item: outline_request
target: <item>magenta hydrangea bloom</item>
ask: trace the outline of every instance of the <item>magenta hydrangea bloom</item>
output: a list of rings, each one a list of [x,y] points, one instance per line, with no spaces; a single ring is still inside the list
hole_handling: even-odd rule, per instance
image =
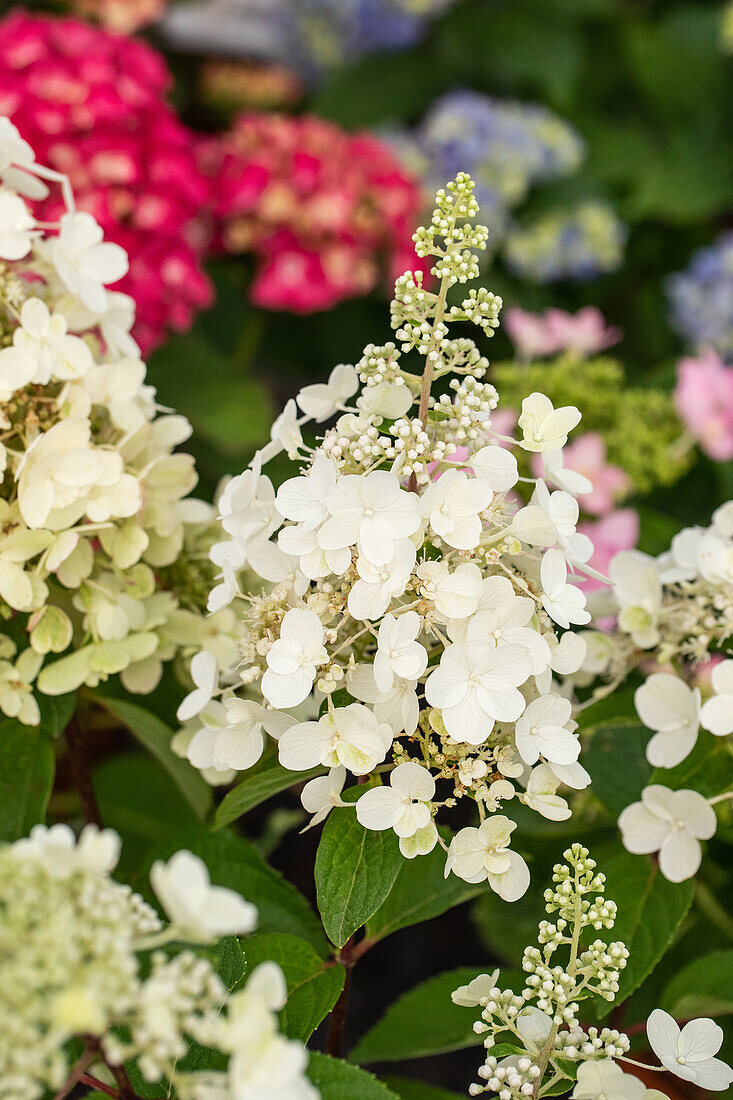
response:
[[[708,348],[696,357],[683,358],[678,364],[674,400],[679,416],[704,453],[715,461],[724,462],[733,459],[733,366],[726,365],[714,350]]]
[[[210,303],[213,291],[200,263],[209,235],[201,214],[209,205],[210,184],[196,162],[197,136],[178,119],[166,99],[172,80],[164,59],[148,45],[71,19],[58,19],[15,11],[0,21],[0,113],[8,115],[35,150],[38,160],[69,176],[79,208],[91,212],[102,227],[107,240],[120,244],[131,258],[129,274],[114,287],[135,298],[138,319],[133,333],[145,353],[163,340],[167,330],[187,330],[198,310]],[[37,211],[42,219],[55,220],[62,211],[61,197],[55,189]]]
[[[272,113],[246,113],[240,116],[229,133],[208,141],[201,157],[214,186],[217,241],[223,251],[254,254],[257,264],[251,293],[254,303],[264,308],[303,314],[327,309],[346,299],[369,292],[384,274],[390,280],[409,267],[421,266],[414,253],[411,237],[423,205],[420,187],[401,168],[388,146],[368,134],[349,134],[330,122],[311,116],[289,117]]]

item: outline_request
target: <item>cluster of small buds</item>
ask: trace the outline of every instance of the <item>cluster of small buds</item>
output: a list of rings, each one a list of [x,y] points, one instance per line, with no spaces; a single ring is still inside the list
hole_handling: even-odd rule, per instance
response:
[[[590,857],[588,849],[577,842],[563,853],[565,863],[556,864],[553,869],[553,888],[548,888],[544,894],[545,906],[548,913],[552,913],[559,909],[561,919],[578,923],[581,928],[591,923],[590,913],[592,901],[584,896],[591,893],[602,894],[605,884],[605,876],[601,873],[595,874],[596,862]],[[613,927],[613,918],[610,923],[604,927]],[[593,915],[598,911],[594,906]]]
[[[488,1089],[498,1093],[499,1100],[512,1100],[516,1098],[530,1097],[534,1094],[535,1083],[542,1074],[540,1067],[528,1056],[520,1057],[509,1064],[503,1065],[491,1055],[477,1073],[486,1083],[485,1087],[475,1084],[469,1085],[469,1096],[477,1096]]]
[[[499,327],[499,314],[503,305],[502,298],[483,288],[473,289],[469,291],[468,297],[463,300],[461,308],[453,307],[450,312],[451,317],[459,320],[463,316],[481,328],[488,337],[494,336],[494,330]]]
[[[474,196],[474,183],[466,173],[459,173],[455,180],[436,193],[436,208],[433,213],[430,226],[419,228],[413,236],[416,254],[422,258],[432,254],[437,258],[431,273],[439,280],[447,280],[448,284],[464,283],[479,276],[479,266],[473,250],[485,251],[488,238],[488,230],[486,226],[471,223],[478,213],[478,204]],[[446,241],[444,249],[435,242],[438,236]]]
[[[442,394],[432,407],[441,417],[443,431],[459,442],[476,439],[490,420],[491,413],[498,405],[498,394],[492,383],[484,383],[471,376],[460,380],[454,379],[449,383],[452,394]]]
[[[355,366],[361,382],[368,387],[372,387],[387,383],[398,385],[404,385],[404,380],[401,375],[399,366],[400,352],[394,343],[390,342],[380,346],[370,344],[365,347],[362,357]]]
[[[615,1029],[604,1028],[600,1029],[594,1026],[579,1028],[558,1032],[557,1045],[562,1057],[572,1061],[582,1061],[594,1058],[619,1058],[628,1053],[631,1044],[627,1035]]]
[[[595,872],[596,865],[583,845],[575,844],[564,853],[566,863],[554,866],[553,887],[545,893],[547,912],[561,911],[555,924],[544,919],[539,925],[539,946],[528,946],[523,953],[522,968],[528,976],[521,996],[495,986],[498,973],[480,976],[453,994],[454,1003],[482,1006],[481,1019],[473,1026],[476,1033],[482,1035],[487,1052],[509,1043],[513,1056],[500,1059],[490,1053],[477,1074],[484,1083],[471,1086],[470,1096],[494,1091],[503,1100],[535,1095],[547,1071],[553,1082],[568,1075],[563,1063],[623,1057],[629,1050],[628,1037],[610,1028],[583,1028],[578,1019],[579,1003],[593,992],[611,1002],[618,991],[618,973],[626,963],[628,952],[622,943],[607,945],[599,940],[581,950],[580,933],[587,926],[611,926],[617,908],[600,896],[589,906],[586,894],[603,890],[604,876]],[[569,961],[564,965],[549,965],[554,952],[563,945],[569,948]]]

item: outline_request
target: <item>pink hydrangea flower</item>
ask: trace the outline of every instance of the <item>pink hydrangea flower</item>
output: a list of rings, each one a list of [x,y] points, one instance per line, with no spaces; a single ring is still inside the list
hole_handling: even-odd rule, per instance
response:
[[[543,314],[536,314],[514,307],[506,311],[504,321],[510,336],[520,356],[527,359],[540,358],[569,350],[582,357],[595,354],[621,340],[621,331],[606,325],[603,315],[596,307],[588,306],[573,314],[562,310],[551,308]]]
[[[201,161],[212,180],[218,246],[227,252],[252,252],[258,261],[251,298],[261,307],[306,313],[329,308],[346,299],[370,291],[385,272],[392,279],[407,268],[419,266],[410,240],[422,207],[422,194],[417,184],[403,171],[386,145],[369,135],[350,135],[331,123],[311,116],[290,117],[273,113],[243,113],[228,134],[204,143]]]
[[[559,309],[549,308],[544,315],[549,331],[554,334],[559,351],[572,351],[583,357],[595,354],[619,342],[622,337],[620,330],[607,325],[600,310],[594,306],[586,306],[574,314]]]
[[[605,441],[599,433],[589,431],[567,444],[562,453],[564,468],[580,473],[590,481],[593,487],[592,492],[583,494],[580,500],[582,510],[592,515],[601,516],[612,510],[616,503],[630,490],[630,480],[622,469],[607,462]],[[534,476],[543,476],[542,456],[534,455],[532,463]]]
[[[733,458],[733,367],[726,365],[713,349],[707,349],[698,356],[682,359],[678,365],[674,401],[679,416],[704,453],[716,461],[723,462]]]
[[[577,530],[591,538],[594,546],[594,552],[589,565],[607,577],[610,563],[615,554],[623,550],[633,549],[638,543],[640,526],[638,513],[632,508],[623,508],[611,512],[599,520],[579,523]],[[602,587],[602,583],[594,578],[587,577],[576,583],[587,592]]]
[[[556,334],[548,326],[544,315],[530,312],[517,307],[512,307],[504,311],[503,323],[519,355],[526,359],[542,358],[553,354],[559,350]]]
[[[69,175],[79,208],[94,214],[108,239],[124,247],[130,256],[130,272],[113,288],[131,294],[138,306],[134,334],[145,353],[160,342],[168,329],[186,330],[198,310],[210,303],[213,292],[200,263],[210,234],[201,213],[209,204],[210,184],[197,165],[197,136],[179,121],[166,99],[172,78],[162,57],[147,44],[119,36],[73,19],[57,19],[15,11],[0,21],[0,113],[8,115],[35,151],[38,161]],[[39,217],[54,221],[63,209],[58,189],[53,189],[49,197],[39,204]]]

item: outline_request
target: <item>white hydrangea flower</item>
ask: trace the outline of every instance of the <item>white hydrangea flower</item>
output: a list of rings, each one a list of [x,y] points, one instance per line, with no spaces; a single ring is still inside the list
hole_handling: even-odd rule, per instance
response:
[[[82,339],[67,332],[68,322],[61,312],[51,313],[45,302],[37,298],[30,298],[24,302],[20,312],[20,327],[13,333],[13,343],[15,347],[29,354],[35,361],[36,369],[31,381],[35,384],[47,385],[52,378],[64,381],[81,378],[92,368],[94,361],[90,348]]]
[[[426,683],[426,698],[430,705],[440,709],[447,730],[455,740],[472,744],[479,744],[485,741],[496,721],[508,722],[516,721],[525,709],[525,700],[517,688],[531,676],[531,661],[525,648],[516,644],[507,644],[482,652],[457,644],[452,644],[443,651],[439,667],[431,673]]]
[[[288,729],[279,740],[279,759],[283,766],[294,771],[306,770],[319,764],[335,767],[341,764],[357,775],[366,774],[383,760],[393,741],[393,731],[388,725],[378,722],[373,712],[361,704],[355,703],[325,714],[317,721],[296,724]]]
[[[619,608],[619,626],[630,635],[635,644],[642,648],[652,648],[659,639],[657,623],[662,601],[661,581],[657,565],[651,557],[638,551],[622,551],[612,559],[609,570]]]
[[[427,488],[420,501],[421,514],[427,519],[433,532],[450,546],[460,550],[474,549],[480,541],[482,525],[480,513],[489,506],[493,498],[493,491],[484,477],[469,479],[465,471],[449,470]]]
[[[167,916],[182,938],[194,942],[212,942],[226,935],[243,935],[253,931],[257,922],[257,909],[233,890],[211,884],[208,869],[201,859],[190,852],[181,850],[165,862],[158,860],[151,866],[150,877],[151,885]]]
[[[304,832],[324,821],[334,807],[346,805],[341,797],[347,775],[346,770],[342,765],[330,768],[327,775],[314,778],[305,784],[301,793],[301,802],[305,810],[312,815],[310,823],[300,832]]]
[[[393,598],[402,595],[415,565],[416,551],[414,544],[406,538],[395,543],[393,556],[390,561],[380,566],[376,566],[363,556],[359,556],[356,565],[359,578],[350,590],[348,600],[348,610],[355,619],[374,620],[384,615]]]
[[[553,695],[549,695],[533,700],[518,720],[516,727],[516,745],[521,758],[529,765],[535,764],[541,755],[552,764],[571,764],[576,761],[580,751],[580,744],[576,736],[566,728],[571,719],[572,707],[567,699]]]
[[[681,1029],[673,1018],[661,1009],[655,1009],[647,1020],[647,1035],[652,1049],[667,1070],[684,1080],[692,1082],[700,1088],[715,1091],[725,1091],[733,1082],[733,1070],[723,1061],[715,1057],[722,1044],[724,1036],[722,1028],[709,1018],[691,1020]]]
[[[195,686],[194,690],[187,695],[178,707],[177,714],[178,721],[185,721],[200,713],[211,700],[218,688],[218,663],[214,655],[208,651],[204,650],[194,656],[191,662],[190,673]]]
[[[61,217],[59,235],[51,242],[49,250],[51,260],[68,290],[79,297],[88,309],[99,313],[104,312],[107,302],[105,286],[122,278],[128,270],[129,265],[126,253],[119,245],[103,241],[103,232],[93,217],[86,212],[70,212]]]
[[[516,828],[516,823],[501,815],[494,815],[483,822],[479,828],[468,827],[460,830],[451,841],[445,871],[446,877],[451,872],[470,883],[477,883],[487,880],[491,888],[505,901],[515,901],[526,892],[530,880],[529,871],[524,860],[509,848],[512,831]]]
[[[586,598],[584,593],[577,587],[567,583],[567,566],[564,555],[558,549],[548,549],[542,558],[541,573],[541,581],[544,593],[542,601],[543,606],[552,619],[566,630],[570,628],[571,623],[575,625],[586,625],[592,617],[586,609]]]
[[[717,821],[714,810],[697,791],[686,789],[674,791],[660,785],[653,785],[643,789],[641,800],[626,807],[618,819],[624,845],[633,854],[659,853],[659,866],[662,873],[669,881],[680,882],[693,877],[700,866],[702,855],[700,840],[710,839],[716,831]]]
[[[364,792],[356,803],[357,818],[364,827],[376,831],[392,829],[399,838],[410,837],[430,824],[431,820],[430,801],[435,793],[435,782],[430,772],[415,762],[409,761],[397,766],[390,776],[389,785],[378,786]]]
[[[733,660],[727,659],[714,667],[711,676],[711,682],[714,693],[712,697],[705,701],[700,712],[700,721],[704,728],[717,736],[727,736],[733,733]]]
[[[624,1072],[618,1064],[609,1058],[600,1060],[584,1062],[579,1065],[576,1084],[571,1094],[573,1100],[645,1100],[647,1093],[646,1085],[638,1078]]]
[[[324,636],[323,626],[315,613],[306,609],[294,608],[287,612],[282,622],[279,639],[274,642],[267,655],[267,670],[262,679],[262,692],[273,707],[292,707],[301,704],[311,691],[317,667],[325,662],[328,656],[323,644]]]
[[[301,389],[297,397],[297,402],[303,412],[310,418],[319,423],[327,420],[343,407],[348,400],[357,392],[359,383],[356,371],[352,365],[341,364],[333,368],[329,376],[328,382],[309,385]]]
[[[451,993],[451,999],[453,1003],[463,1007],[477,1007],[488,1000],[492,990],[496,988],[500,972],[498,968],[490,974],[480,974],[465,985],[459,987]]]
[[[335,550],[356,545],[360,553],[375,566],[387,563],[394,555],[395,543],[415,533],[419,526],[418,502],[415,496],[401,489],[397,477],[389,471],[375,471],[366,475],[344,475],[328,493],[327,504],[331,516],[322,526],[319,533],[320,544],[325,549]]]
[[[419,615],[413,611],[409,611],[397,617],[391,614],[385,615],[379,627],[376,652],[374,660],[374,677],[377,688],[382,694],[392,690],[396,678],[416,681],[422,674],[427,666],[427,654],[423,646],[416,640],[422,630],[422,623]]]
[[[571,815],[571,811],[566,800],[556,794],[560,781],[549,765],[542,763],[532,769],[525,791],[521,798],[524,803],[547,819],[554,821],[567,820]]]
[[[20,260],[27,255],[35,238],[41,234],[36,228],[36,223],[23,200],[13,192],[2,189],[0,193],[0,259],[8,261]]]
[[[524,434],[519,446],[531,452],[554,452],[565,446],[569,432],[581,421],[581,412],[574,406],[567,406],[555,409],[550,399],[543,394],[535,392],[522,400],[522,410],[517,424]]]
[[[634,698],[636,710],[643,724],[656,732],[647,745],[646,756],[650,763],[656,767],[672,768],[683,761],[693,749],[698,737],[700,718],[700,692],[698,688],[691,689],[679,677],[666,673],[654,673],[636,690]]]

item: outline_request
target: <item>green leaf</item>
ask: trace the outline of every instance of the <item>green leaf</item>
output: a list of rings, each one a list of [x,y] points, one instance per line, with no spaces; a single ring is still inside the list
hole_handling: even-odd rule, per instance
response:
[[[366,1033],[349,1056],[352,1061],[369,1063],[415,1058],[458,1050],[482,1044],[482,1038],[472,1030],[477,1014],[470,1009],[456,1005],[451,1001],[451,993],[457,988],[470,982],[481,972],[479,967],[464,967],[437,975],[412,989],[390,1006],[380,1021]],[[512,974],[502,973],[499,981],[502,988],[512,984]]]
[[[0,840],[12,841],[27,834],[33,825],[43,821],[52,789],[55,767],[55,759],[51,739],[41,726],[26,726],[14,720],[0,722]]]
[[[311,1053],[308,1068],[308,1077],[319,1091],[321,1100],[396,1100],[396,1095],[384,1084],[372,1075],[361,1069],[342,1061],[323,1054]]]
[[[153,754],[175,782],[199,819],[203,820],[209,812],[212,801],[211,788],[188,761],[177,756],[170,747],[174,730],[155,715],[137,705],[126,700],[95,694],[96,701],[122,722],[145,748]]]
[[[393,886],[383,903],[367,922],[366,934],[369,939],[380,940],[401,928],[411,926],[436,917],[444,912],[485,892],[486,884],[468,884],[453,875],[445,877],[445,855],[441,847],[436,847],[430,854],[403,862]],[[444,839],[449,840],[447,833]]]
[[[41,716],[41,725],[48,734],[53,738],[59,737],[69,723],[75,711],[77,699],[75,691],[65,695],[55,696],[46,696],[39,694],[36,697]]]
[[[212,833],[197,827],[167,838],[148,852],[144,868],[145,874],[155,859],[167,859],[180,849],[189,849],[206,863],[214,883],[228,887],[238,892],[258,908],[258,931],[263,932],[281,932],[290,933],[308,941],[320,955],[326,956],[328,948],[320,924],[305,898],[281,875],[271,867],[248,841],[229,832]]]
[[[253,775],[249,775],[228,792],[217,809],[214,820],[214,827],[218,829],[229,824],[274,795],[297,783],[302,783],[316,776],[324,773],[324,769],[320,767],[304,772],[294,772],[283,768],[276,758],[269,760]]]
[[[626,806],[638,800],[644,787],[649,783],[652,770],[646,759],[645,752],[646,745],[652,733],[638,723],[633,725],[605,725],[595,730],[582,757],[582,762],[591,776],[591,791],[615,819]]]
[[[715,736],[701,729],[696,746],[683,762],[673,769],[655,769],[649,782],[663,785],[671,789],[691,788],[697,791],[707,799],[730,789],[733,784],[733,757],[726,739]]]
[[[345,968],[339,964],[326,964],[309,943],[294,935],[279,933],[251,935],[245,942],[247,973],[264,961],[271,960],[279,964],[285,975],[288,993],[287,1002],[280,1015],[282,1029],[291,1038],[306,1042],[333,1007],[343,989],[346,973]]]
[[[691,961],[674,975],[662,994],[661,1006],[678,1020],[705,1016],[729,1015],[733,1013],[733,949],[711,951]]]
[[[400,853],[397,839],[392,831],[378,832],[367,830],[360,825],[353,809],[343,808],[332,812],[324,827],[315,862],[315,877],[318,905],[327,935],[336,946],[342,947],[353,933],[375,913],[387,896],[397,877],[403,858]]]
[[[398,1077],[388,1077],[385,1082],[401,1100],[465,1100],[464,1095],[443,1089],[428,1085],[421,1081]]]
[[[636,990],[651,972],[671,945],[692,903],[694,895],[694,884],[692,880],[677,884],[667,881],[653,862],[646,858],[624,853],[603,861],[599,865],[607,879],[606,891],[608,897],[617,903],[618,913],[612,939],[622,941],[630,952],[626,968],[620,972],[620,986],[615,1003],[620,1004]],[[599,1016],[603,1017],[613,1009],[614,1003],[604,1002],[598,1008]]]

